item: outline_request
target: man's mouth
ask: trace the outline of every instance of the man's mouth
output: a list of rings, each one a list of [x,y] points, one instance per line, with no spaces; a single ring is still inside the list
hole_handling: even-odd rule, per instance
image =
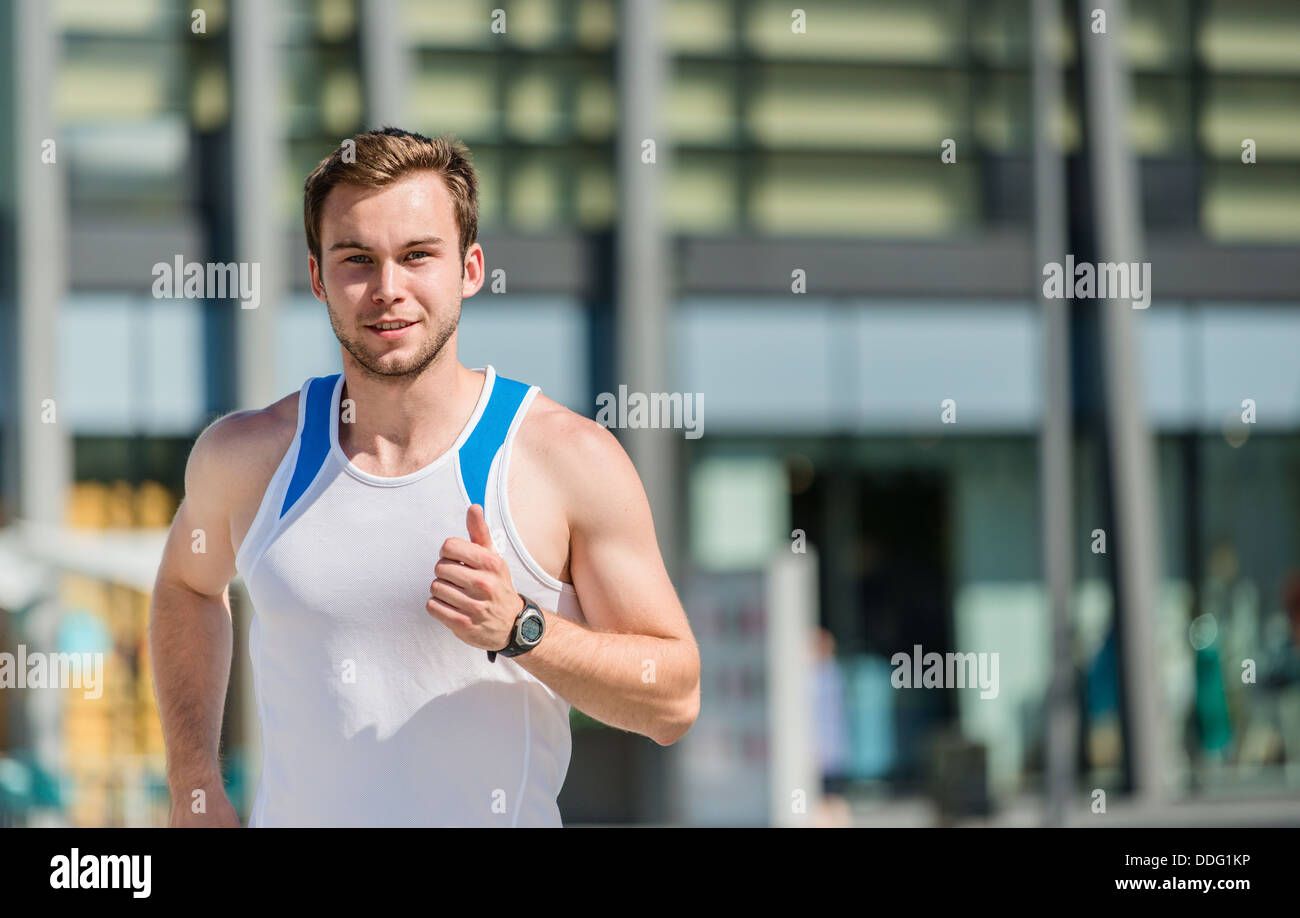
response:
[[[417,323],[403,320],[388,320],[370,324],[366,327],[383,337],[388,338],[393,338],[402,336],[407,329]]]

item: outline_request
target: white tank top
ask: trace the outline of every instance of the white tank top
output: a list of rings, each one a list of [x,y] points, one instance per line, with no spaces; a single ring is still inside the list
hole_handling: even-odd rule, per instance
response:
[[[507,656],[489,662],[485,651],[464,643],[424,609],[441,546],[448,537],[468,538],[465,516],[472,502],[482,505],[497,550],[508,563],[515,589],[560,616],[585,624],[575,590],[546,573],[525,549],[509,515],[506,472],[516,431],[540,388],[500,377],[487,365],[482,393],[467,425],[449,451],[418,471],[396,478],[376,477],[352,465],[338,444],[342,375],[307,380],[300,393],[296,436],[272,479],[235,560],[254,606],[249,646],[262,739],[261,776],[249,826],[560,826],[557,799],[570,762],[569,704]]]

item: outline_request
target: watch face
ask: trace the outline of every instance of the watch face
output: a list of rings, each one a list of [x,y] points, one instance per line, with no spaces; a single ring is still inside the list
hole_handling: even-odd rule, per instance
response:
[[[537,615],[530,615],[520,624],[520,636],[523,641],[530,643],[536,642],[540,639],[542,632],[542,621]]]

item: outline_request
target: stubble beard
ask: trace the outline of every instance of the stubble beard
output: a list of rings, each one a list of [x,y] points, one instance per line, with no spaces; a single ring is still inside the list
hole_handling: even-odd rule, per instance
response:
[[[408,360],[395,364],[382,364],[354,337],[343,327],[326,294],[327,310],[332,328],[338,340],[369,378],[381,380],[392,380],[410,377],[417,377],[438,358],[446,344],[455,332],[458,325],[461,311],[461,297],[457,298],[455,313],[449,320],[436,327],[427,336],[421,349]]]

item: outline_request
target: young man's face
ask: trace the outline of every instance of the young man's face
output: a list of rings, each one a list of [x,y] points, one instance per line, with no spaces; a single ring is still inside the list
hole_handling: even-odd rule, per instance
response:
[[[368,375],[386,377],[418,376],[439,354],[458,328],[462,296],[471,296],[482,286],[482,248],[475,242],[460,261],[458,229],[451,195],[442,179],[432,172],[415,173],[379,190],[340,184],[330,191],[322,209],[320,227],[321,261],[308,257],[315,296],[327,304],[332,327],[344,350]]]

